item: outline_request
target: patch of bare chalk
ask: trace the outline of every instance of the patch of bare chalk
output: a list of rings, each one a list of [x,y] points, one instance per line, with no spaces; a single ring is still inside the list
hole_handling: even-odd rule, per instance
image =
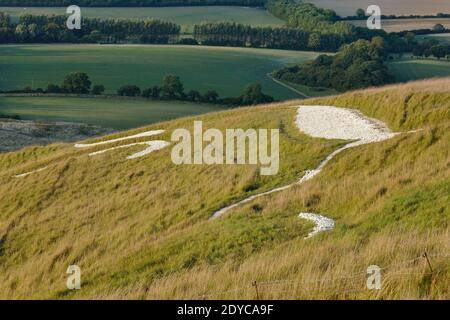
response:
[[[75,144],[74,147],[77,148],[87,148],[102,145],[118,142],[134,139],[138,138],[147,137],[153,136],[161,134],[165,132],[165,130],[150,130],[152,131],[148,131],[133,135],[120,138],[113,139],[89,144]]]
[[[168,146],[169,144],[168,142],[160,140],[157,140],[153,141],[149,141],[129,144],[111,148],[95,152],[89,154],[89,156],[94,156],[108,152],[113,150],[127,148],[138,145],[148,145],[148,147],[144,150],[133,154],[127,157],[128,160],[137,158],[142,157],[151,153],[162,149]]]
[[[110,148],[90,153],[89,156],[94,156],[108,152],[114,150],[127,148],[139,145],[147,145],[148,147],[144,150],[133,154],[127,157],[128,161],[129,160],[145,156],[155,151],[161,150],[169,145],[170,143],[160,140],[156,140],[152,141],[147,141],[128,144]],[[165,130],[152,130],[137,134],[120,138],[103,141],[95,143],[87,144],[76,144],[75,147],[78,148],[85,148],[108,144],[139,138],[153,136],[161,134],[165,132]]]
[[[334,229],[335,225],[335,221],[334,220],[315,213],[301,213],[300,212],[299,217],[313,222],[315,225],[314,229],[304,238],[308,239],[312,237],[320,232],[326,231]]]
[[[16,178],[21,178],[31,175],[31,174],[43,171],[48,168],[47,166],[42,168],[41,168],[28,172],[20,174],[13,176]]]

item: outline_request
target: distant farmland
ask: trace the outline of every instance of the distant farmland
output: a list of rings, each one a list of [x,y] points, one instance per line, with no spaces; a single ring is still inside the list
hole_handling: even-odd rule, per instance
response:
[[[182,25],[184,31],[191,31],[192,25],[204,22],[233,22],[256,26],[281,26],[285,22],[275,17],[263,9],[243,7],[223,6],[201,6],[197,7],[152,7],[112,8],[82,8],[82,16],[87,17],[110,18],[145,19],[152,18],[174,22]],[[60,7],[48,7],[50,8],[40,7],[25,8],[19,7],[0,7],[0,11],[8,12],[15,21],[22,13],[36,14],[46,14],[65,15],[66,8]]]
[[[445,19],[435,18],[437,19],[428,18],[426,19],[382,19],[382,27],[385,31],[390,32],[399,32],[408,30],[425,29],[431,29],[437,24],[443,24],[446,28],[450,28],[450,18]],[[366,27],[366,21],[357,20],[359,21],[349,21],[353,24],[357,26]]]
[[[115,93],[118,88],[127,84],[134,84],[144,88],[160,84],[163,77],[168,74],[180,75],[186,90],[216,90],[222,97],[237,96],[248,83],[261,82],[264,92],[278,99],[298,98],[299,95],[268,78],[267,74],[278,69],[315,58],[318,53],[280,50],[189,46],[119,45],[9,45],[0,47],[0,90],[20,89],[28,86],[45,88],[50,83],[61,83],[66,74],[76,71],[88,72],[94,84],[104,84],[108,93]]]
[[[309,2],[313,3],[320,7],[334,9],[339,14],[343,16],[355,15],[356,9],[361,8],[365,9],[370,5],[376,4],[380,6],[383,15],[388,15],[392,14],[399,15],[409,15],[414,14],[419,15],[443,13],[450,13],[450,1],[440,0],[430,0],[426,1],[422,0],[379,0],[375,1],[371,0],[309,0]]]
[[[222,110],[224,107],[204,104],[174,101],[154,101],[142,99],[96,98],[47,97],[4,97],[0,96],[0,114],[18,115],[22,120],[51,121],[60,121],[92,124],[115,129],[127,129],[186,116],[200,114]]]

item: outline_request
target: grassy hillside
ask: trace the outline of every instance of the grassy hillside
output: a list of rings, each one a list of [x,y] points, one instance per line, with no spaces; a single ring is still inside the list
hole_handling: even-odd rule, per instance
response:
[[[188,32],[192,31],[192,25],[204,22],[233,22],[256,26],[282,26],[285,22],[273,16],[265,10],[260,8],[239,7],[229,6],[197,6],[195,7],[155,7],[113,8],[82,8],[83,17],[103,18],[149,19],[147,18],[160,19],[176,23],[181,25],[183,31]],[[7,12],[11,16],[13,20],[17,20],[21,14],[25,14],[66,15],[66,7],[62,8],[54,7],[34,7],[30,8],[16,7],[0,7],[0,11]]]
[[[75,122],[93,124],[108,128],[117,129],[128,129],[190,115],[193,115],[217,111],[226,108],[222,106],[176,101],[156,101],[140,99],[136,100],[129,99],[109,98],[78,98],[56,97],[3,97],[0,97],[0,114],[17,115],[23,120],[46,121],[56,121]]]
[[[305,104],[331,104],[359,109],[366,114],[384,120],[393,130],[404,131],[415,129],[419,131],[399,135],[390,140],[347,150],[339,155],[316,177],[303,185],[256,200],[216,220],[207,220],[213,211],[244,196],[296,180],[344,142],[311,138],[299,133],[294,124],[295,106],[305,101],[227,111],[153,125],[145,129],[162,128],[168,130],[160,136],[167,140],[175,127],[192,128],[193,119],[202,119],[206,127],[229,128],[281,128],[280,146],[281,168],[277,176],[260,177],[256,166],[174,166],[170,160],[170,148],[133,161],[124,159],[132,150],[119,150],[96,157],[87,157],[87,150],[78,150],[66,144],[29,148],[19,152],[0,155],[0,298],[7,298],[211,298],[254,298],[253,281],[258,281],[262,298],[449,298],[450,264],[449,201],[450,185],[450,78],[350,93],[340,96],[308,100]],[[303,239],[313,225],[296,217],[300,211],[318,212],[336,220],[336,229],[307,240]],[[366,267],[373,264],[384,267],[382,291],[365,290]],[[82,289],[76,292],[65,289],[66,271],[69,264],[78,264],[82,270]],[[48,165],[48,169],[21,179],[10,176]],[[418,258],[425,250],[430,255],[435,272],[430,274],[423,258]],[[141,132],[144,128],[126,134]]]
[[[27,86],[46,87],[49,82],[60,83],[66,74],[75,71],[87,72],[95,85],[101,82],[109,93],[114,92],[124,84],[134,84],[146,88],[160,83],[164,75],[173,74],[180,76],[187,90],[192,89],[204,92],[213,89],[219,92],[221,96],[236,96],[240,94],[243,87],[252,82],[261,82],[264,92],[278,99],[291,99],[299,97],[296,93],[274,82],[266,74],[287,65],[299,63],[312,59],[318,55],[317,53],[279,50],[267,50],[238,48],[175,46],[150,46],[68,45],[12,45],[0,47],[0,89],[18,89]]]

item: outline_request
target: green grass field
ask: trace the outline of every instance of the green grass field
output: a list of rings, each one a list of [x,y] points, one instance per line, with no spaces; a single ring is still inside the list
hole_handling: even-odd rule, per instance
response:
[[[261,82],[264,92],[278,99],[290,99],[300,97],[290,90],[276,83],[267,77],[268,73],[280,68],[315,58],[318,53],[278,50],[241,48],[177,46],[134,45],[130,46],[104,45],[13,45],[0,47],[0,90],[19,89],[27,86],[46,87],[49,82],[61,83],[65,75],[74,71],[87,72],[94,84],[104,84],[108,93],[115,93],[120,86],[133,83],[143,88],[159,84],[165,75],[172,74],[180,76],[187,90],[194,89],[202,92],[212,89],[217,90],[222,97],[239,95],[246,85],[253,82]]]
[[[280,26],[284,24],[283,21],[273,16],[263,9],[243,7],[223,6],[200,6],[198,7],[182,7],[146,8],[82,8],[82,16],[87,17],[110,18],[145,19],[150,18],[166,20],[182,25],[184,31],[191,31],[191,26],[198,23],[205,22],[233,22],[257,26]],[[46,14],[65,15],[66,7],[47,8],[31,7],[33,8],[11,7],[0,7],[0,11],[8,12],[15,21],[20,15],[25,13],[34,14]]]
[[[165,101],[138,100],[107,98],[78,98],[56,97],[0,97],[0,113],[19,115],[22,120],[61,121],[87,123],[115,129],[126,129],[136,127],[186,116],[199,114],[216,111],[223,109],[222,107],[211,105],[194,103],[171,101],[163,102]]]
[[[450,75],[450,62],[445,60],[437,61],[439,60],[426,59],[428,60],[410,59],[408,58],[397,61],[390,62],[388,66],[390,70],[395,76],[397,81],[405,82],[406,81],[417,80],[436,77],[444,77]]]

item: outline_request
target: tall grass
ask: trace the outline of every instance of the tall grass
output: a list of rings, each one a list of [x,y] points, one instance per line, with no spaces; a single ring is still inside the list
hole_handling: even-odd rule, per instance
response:
[[[93,158],[87,157],[87,150],[75,150],[70,144],[28,148],[22,151],[0,155],[0,298],[132,298],[143,299],[202,298],[256,298],[252,282],[257,280],[263,299],[337,299],[352,298],[393,299],[448,299],[450,275],[449,195],[450,191],[450,126],[448,114],[450,100],[446,89],[447,79],[355,92],[340,96],[306,101],[301,104],[333,104],[360,109],[365,113],[386,121],[391,128],[401,131],[420,129],[414,132],[401,134],[390,140],[347,150],[339,155],[315,178],[303,185],[259,199],[233,210],[217,220],[209,221],[208,217],[214,210],[251,194],[294,181],[306,170],[313,168],[329,153],[346,142],[313,139],[299,133],[294,124],[296,102],[228,111],[196,117],[204,122],[204,126],[220,128],[281,127],[281,166],[279,176],[260,177],[257,166],[175,166],[170,162],[170,148],[134,161],[124,160],[131,150],[119,150]],[[318,212],[336,220],[336,229],[305,239],[313,224],[298,218],[298,212]],[[71,263],[82,268],[82,290],[67,291],[65,270]],[[382,290],[366,290],[366,270],[369,265],[382,266]],[[145,129],[165,128],[167,132],[157,138],[169,139],[171,130],[180,127],[191,129],[194,118],[185,118],[152,126]],[[21,179],[14,178],[10,175],[47,164],[49,169]],[[434,273],[430,272],[422,254],[429,253]],[[127,135],[145,130],[140,129],[114,136]]]

